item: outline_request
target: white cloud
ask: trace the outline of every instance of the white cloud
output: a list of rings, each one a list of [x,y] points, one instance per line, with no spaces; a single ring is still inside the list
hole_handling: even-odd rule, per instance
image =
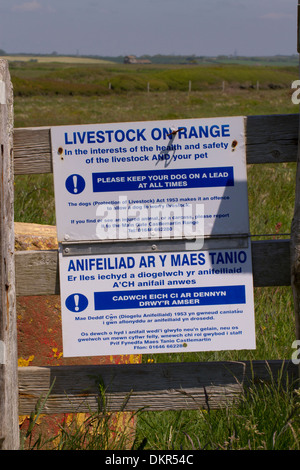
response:
[[[15,5],[10,9],[14,12],[32,12],[41,11],[50,13],[54,13],[57,11],[51,6],[44,6],[36,0],[32,0],[34,1],[26,2],[22,3],[18,5]]]
[[[34,0],[30,2],[25,2],[21,4],[13,6],[12,9],[14,11],[26,11],[30,12],[40,10],[42,7],[40,3],[35,0]]]
[[[260,16],[260,19],[273,20],[292,19],[296,18],[294,17],[296,16],[288,13],[271,12],[264,15]]]

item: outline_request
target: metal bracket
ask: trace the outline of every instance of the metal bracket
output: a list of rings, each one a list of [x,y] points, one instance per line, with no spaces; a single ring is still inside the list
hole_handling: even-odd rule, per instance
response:
[[[177,239],[141,240],[93,241],[83,241],[61,242],[61,252],[63,256],[77,256],[115,254],[132,253],[167,252],[192,251],[203,251],[219,249],[235,249],[248,248],[250,234],[233,235],[187,239]]]
[[[6,363],[5,352],[5,345],[4,341],[1,340],[0,343],[0,365],[4,365]]]

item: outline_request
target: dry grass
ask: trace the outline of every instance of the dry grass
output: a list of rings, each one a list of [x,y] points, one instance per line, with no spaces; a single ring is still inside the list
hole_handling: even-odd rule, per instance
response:
[[[69,64],[97,64],[101,65],[106,64],[110,64],[111,62],[99,59],[88,58],[73,56],[57,56],[53,55],[49,56],[21,55],[7,55],[5,56],[0,56],[0,59],[5,59],[9,62],[36,62],[44,64],[50,63]]]

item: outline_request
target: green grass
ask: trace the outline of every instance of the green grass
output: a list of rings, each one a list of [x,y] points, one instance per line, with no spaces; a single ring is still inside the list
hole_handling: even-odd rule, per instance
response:
[[[51,225],[55,225],[55,206],[53,180],[53,176],[46,174],[44,175],[19,175],[15,177],[15,221],[20,222],[25,222]]]
[[[15,127],[25,127],[170,119],[196,118],[222,116],[296,113],[299,109],[291,103],[291,84],[298,76],[297,68],[290,67],[203,66],[199,67],[159,66],[136,67],[119,65],[91,66],[86,67],[63,64],[34,64],[13,65],[11,71],[16,93],[15,98]],[[283,388],[275,395],[274,389],[266,387],[264,391],[253,388],[238,407],[207,413],[200,410],[183,412],[142,413],[138,419],[137,437],[140,443],[146,438],[148,449],[195,448],[299,449],[299,421],[294,421],[297,395]],[[144,355],[142,361],[165,362],[272,359],[290,359],[293,351],[292,344],[295,338],[295,324],[292,295],[290,287],[271,287],[254,289],[257,349],[253,351],[228,351],[197,353]],[[248,185],[251,233],[255,235],[289,233],[294,208],[295,164],[274,165],[248,165]],[[53,181],[52,175],[23,175],[15,178],[15,221],[55,224]],[[189,79],[193,82],[192,93],[187,92]],[[258,79],[260,83],[259,90],[252,86]],[[147,94],[146,85],[149,80],[151,92]],[[222,91],[222,80],[226,81],[225,92]],[[113,84],[112,89],[108,91],[108,82]]]
[[[222,116],[271,114],[287,114],[297,112],[297,107],[291,103],[291,92],[290,88],[275,90],[251,90],[229,89],[223,93],[221,89],[212,91],[208,90],[190,93],[173,91],[151,92],[136,92],[112,93],[102,96],[70,96],[66,95],[48,96],[23,96],[15,98],[15,127],[70,125],[112,122],[144,121],[170,119],[183,119]]]
[[[36,422],[43,410],[44,400],[31,415],[28,430],[21,435],[21,449],[34,450],[130,450],[165,450],[170,451],[193,450],[300,450],[300,393],[280,374],[276,382],[270,374],[269,382],[251,384],[241,395],[237,402],[217,410],[205,409],[152,412],[141,410],[132,414],[127,424],[120,429],[116,426],[115,415],[110,413],[107,408],[105,390],[100,385],[99,396],[99,409],[88,416],[81,423],[74,417],[70,423],[64,422],[60,427],[58,434],[46,439],[36,427]],[[138,420],[133,434],[132,419]]]
[[[145,450],[247,450],[300,450],[300,439],[299,394],[295,394],[282,383],[278,386],[272,383],[267,385],[250,387],[241,397],[240,401],[230,407],[225,407],[219,410],[166,411],[153,413],[145,412],[139,415],[137,430],[137,439],[141,441],[147,435]]]

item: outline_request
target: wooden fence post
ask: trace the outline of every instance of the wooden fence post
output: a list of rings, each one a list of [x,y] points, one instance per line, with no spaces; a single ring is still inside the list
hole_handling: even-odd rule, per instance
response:
[[[17,340],[16,313],[15,271],[14,260],[14,195],[13,142],[13,93],[7,61],[0,59],[0,186],[0,247],[1,251],[0,270],[0,450],[19,450],[18,400]]]
[[[295,318],[296,332],[296,340],[300,340],[300,124],[298,124],[298,139],[297,158],[296,181],[295,194],[294,213],[291,228],[291,285],[293,293]],[[298,0],[297,29],[297,49],[299,53],[300,51],[299,43],[300,44],[299,36],[300,28],[300,0]],[[299,363],[298,373],[300,379],[300,365]],[[300,66],[300,55],[299,57],[299,68]],[[300,110],[299,112],[299,118],[300,116]]]
[[[294,305],[295,318],[296,334],[296,339],[300,341],[300,141],[298,136],[298,154],[296,176],[295,204],[294,209],[294,214],[292,222],[291,233],[291,285],[293,293]],[[300,379],[300,366],[299,364],[298,373]]]
[[[300,128],[299,126],[298,141],[298,153],[297,158],[296,181],[295,196],[294,213],[291,228],[291,285],[293,293],[294,305],[295,318],[296,334],[296,339],[300,341],[300,137],[299,139],[300,132]],[[300,364],[299,366],[299,378],[300,376]]]

